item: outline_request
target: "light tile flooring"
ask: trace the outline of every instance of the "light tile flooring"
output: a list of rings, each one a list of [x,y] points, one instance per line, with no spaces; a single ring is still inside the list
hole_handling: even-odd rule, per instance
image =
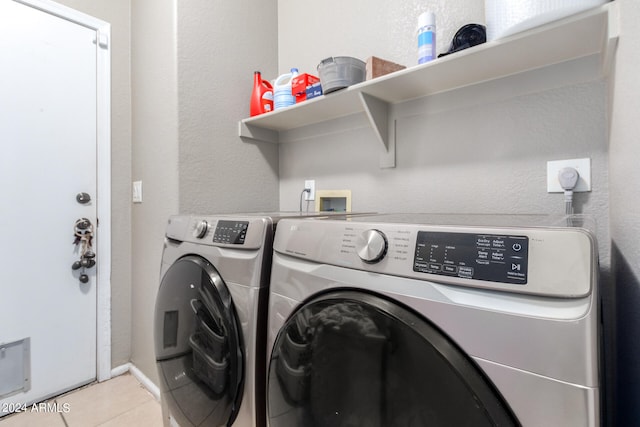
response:
[[[26,412],[10,415],[0,419],[0,427],[162,427],[161,407],[158,401],[130,374],[125,374],[102,383],[94,384],[54,398],[47,402],[51,411],[37,411],[31,412],[28,407]]]

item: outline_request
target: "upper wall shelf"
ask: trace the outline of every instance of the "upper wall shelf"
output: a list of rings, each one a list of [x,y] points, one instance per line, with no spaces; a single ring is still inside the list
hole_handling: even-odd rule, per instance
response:
[[[365,112],[378,138],[388,152],[391,148],[393,131],[390,127],[387,112],[390,104],[395,104],[479,83],[502,78],[531,70],[538,69],[592,55],[600,57],[598,75],[606,75],[612,61],[613,53],[618,37],[618,3],[614,1],[599,7],[502,39],[493,41],[420,65],[409,68],[352,86],[340,91],[279,110],[239,121],[239,137],[276,143],[280,142],[279,132],[298,128],[335,119],[356,113]]]

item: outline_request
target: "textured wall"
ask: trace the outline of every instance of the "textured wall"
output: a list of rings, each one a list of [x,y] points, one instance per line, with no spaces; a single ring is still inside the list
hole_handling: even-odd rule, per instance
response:
[[[178,1],[159,3],[148,0],[140,0],[132,4],[133,54],[133,119],[134,125],[133,180],[143,180],[144,202],[133,209],[133,251],[135,259],[133,267],[132,362],[153,380],[157,379],[153,349],[153,310],[159,282],[159,271],[166,220],[172,213],[205,213],[276,209],[278,205],[278,168],[277,147],[243,143],[237,135],[237,122],[247,115],[254,69],[265,67],[275,70],[277,52],[275,27],[261,27],[263,20],[275,15],[275,1],[252,4],[248,1]]]
[[[280,146],[280,207],[285,210],[298,208],[300,192],[305,179],[316,179],[316,189],[352,189],[353,210],[428,212],[564,213],[563,195],[546,193],[546,161],[587,157],[592,158],[593,192],[576,195],[576,206],[579,212],[595,214],[598,220],[602,262],[606,266],[609,262],[607,85],[603,82],[578,83],[568,87],[558,83],[572,76],[560,76],[550,80],[548,71],[544,73],[532,72],[449,92],[394,106],[391,113],[397,118],[396,151],[396,169],[378,168],[379,148],[363,114],[341,120],[338,132],[334,122],[318,128],[314,137],[296,140],[295,131],[283,136],[290,141]],[[281,66],[298,61],[306,64],[305,56],[314,51],[318,57],[338,47],[352,55],[364,57],[374,48],[377,55],[403,63],[415,61],[415,19],[422,10],[435,10],[437,17],[438,48],[444,50],[457,29],[466,23],[484,21],[483,1],[384,2],[332,1],[324,2],[317,22],[324,24],[333,16],[332,28],[347,28],[339,43],[309,22],[303,25],[296,21],[297,13],[291,0],[279,0],[279,58]],[[556,67],[550,72],[569,74],[566,70]],[[395,31],[380,31],[383,25]]]
[[[640,84],[637,77],[640,72],[640,36],[637,30],[637,24],[640,20],[640,3],[634,0],[617,0],[621,8],[621,35],[618,48],[612,108],[610,158],[611,216],[611,230],[617,294],[618,374],[616,425],[623,426],[640,425],[640,364],[638,360],[640,353],[640,271],[640,222],[638,214],[640,210],[640,171],[638,167],[640,156],[640,123],[639,119],[640,105]]]
[[[602,263],[608,265],[608,207],[606,85],[602,82],[584,84],[491,102],[491,94],[499,83],[483,84],[484,103],[429,112],[431,106],[454,96],[463,96],[470,91],[463,89],[459,94],[444,94],[414,102],[416,114],[399,118],[396,133],[396,169],[379,169],[378,146],[372,131],[367,126],[281,145],[280,173],[281,181],[281,207],[286,210],[295,209],[299,206],[299,195],[305,179],[316,179],[316,189],[352,189],[352,207],[353,211],[503,213],[564,213],[563,195],[546,193],[546,161],[587,157],[592,159],[592,193],[576,193],[575,204],[578,212],[594,214],[598,220]],[[353,118],[354,127],[365,122]]]
[[[116,366],[129,362],[131,353],[131,219],[130,191],[131,171],[131,41],[130,0],[56,0],[60,3],[100,19],[111,24],[111,83],[112,99],[111,128],[112,180],[111,184],[112,198],[112,251],[111,292],[112,326],[112,366]]]
[[[178,212],[178,132],[176,43],[176,1],[157,2],[153,0],[137,0],[132,3],[131,13],[132,31],[132,85],[133,161],[132,180],[141,180],[143,184],[143,203],[133,205],[133,231],[131,238],[133,251],[132,278],[132,353],[131,360],[147,376],[157,382],[153,342],[153,313],[158,286],[164,233],[168,216]]]
[[[436,31],[437,53],[447,51],[453,36],[459,28],[468,23],[484,23],[484,0],[429,0],[331,0],[319,2],[308,0],[278,0],[278,42],[279,50],[278,65],[280,74],[288,72],[291,67],[298,67],[301,71],[316,74],[316,67],[322,59],[333,56],[351,56],[364,60],[371,56],[377,56],[407,66],[417,65],[417,19],[422,12],[433,11],[436,15]]]
[[[238,121],[249,115],[249,104],[254,70],[260,70],[266,75],[275,73],[277,57],[276,0],[258,2],[246,0],[226,1],[193,0],[178,2],[178,41],[180,173],[180,213],[208,213],[242,211],[275,210],[278,206],[278,146],[242,142],[237,135]]]

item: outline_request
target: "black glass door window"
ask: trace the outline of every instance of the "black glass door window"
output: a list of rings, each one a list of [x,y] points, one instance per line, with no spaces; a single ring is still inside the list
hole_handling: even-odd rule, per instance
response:
[[[240,326],[229,291],[214,267],[204,259],[194,256],[187,256],[174,263],[168,270],[162,280],[156,303],[155,336],[156,358],[160,377],[162,398],[166,400],[171,414],[181,426],[215,426],[230,425],[236,416],[242,394],[244,366]]]
[[[326,294],[310,301],[295,312],[278,334],[271,357],[269,369],[268,412],[271,427],[388,427],[435,426],[450,427],[515,426],[520,425],[498,392],[475,364],[452,341],[426,320],[410,311],[381,297],[359,292],[344,291]]]

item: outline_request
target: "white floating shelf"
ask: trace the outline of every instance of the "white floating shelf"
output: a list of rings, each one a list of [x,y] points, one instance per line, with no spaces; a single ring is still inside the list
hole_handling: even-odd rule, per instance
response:
[[[367,115],[387,159],[380,162],[382,167],[395,167],[394,125],[388,118],[389,104],[395,104],[558,64],[589,56],[597,55],[600,59],[592,73],[594,79],[605,76],[610,68],[618,37],[618,3],[613,1],[599,7],[502,39],[489,42],[419,65],[370,80],[327,95],[312,99],[296,105],[239,121],[239,137],[274,143],[280,143],[280,132],[304,127],[363,112]]]

